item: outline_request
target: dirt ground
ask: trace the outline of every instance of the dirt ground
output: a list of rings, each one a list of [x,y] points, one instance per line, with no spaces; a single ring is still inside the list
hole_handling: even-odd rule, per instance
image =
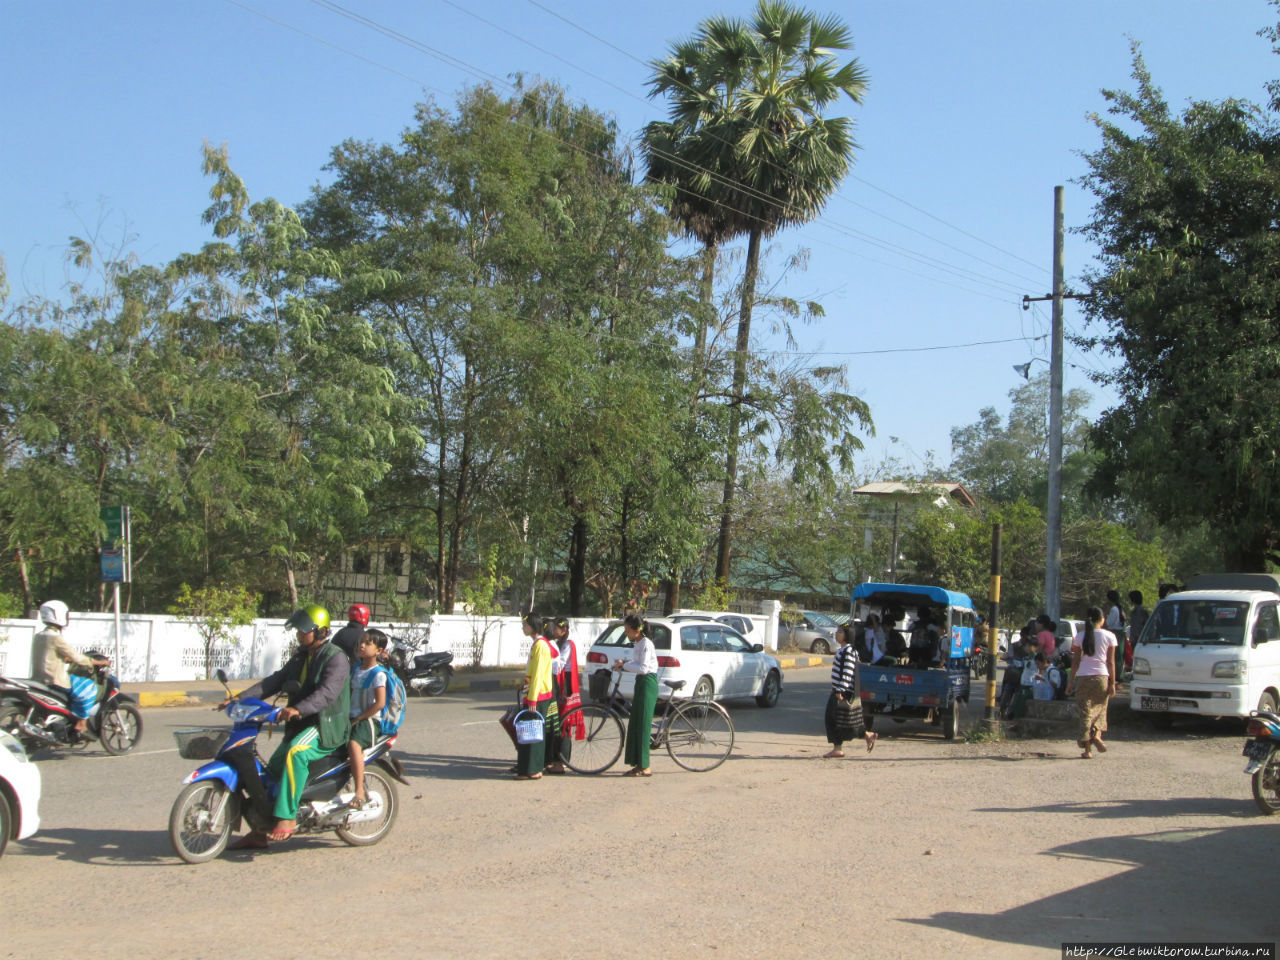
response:
[[[733,759],[712,773],[692,774],[657,754],[651,780],[573,776],[512,783],[509,745],[493,720],[510,694],[446,698],[415,706],[400,746],[413,785],[400,788],[401,814],[390,838],[374,848],[348,848],[332,837],[295,840],[261,855],[238,854],[193,868],[175,860],[163,827],[188,762],[165,750],[166,728],[194,722],[196,711],[148,711],[148,748],[126,758],[81,757],[46,762],[47,829],[0,860],[0,956],[64,955],[94,935],[93,926],[64,925],[53,908],[75,891],[114,943],[134,957],[338,956],[389,949],[420,957],[807,957],[836,953],[880,958],[1058,956],[1063,941],[1276,941],[1280,927],[1269,893],[1280,857],[1280,820],[1257,813],[1243,771],[1241,726],[1200,722],[1161,733],[1139,722],[1113,727],[1109,754],[1084,762],[1069,741],[943,742],[935,727],[888,723],[873,754],[851,749],[846,760],[819,760],[825,675],[817,669],[793,674],[776,710],[734,705],[737,740]]]

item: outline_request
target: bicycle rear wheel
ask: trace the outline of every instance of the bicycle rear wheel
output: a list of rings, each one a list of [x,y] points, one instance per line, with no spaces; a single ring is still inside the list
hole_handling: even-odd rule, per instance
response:
[[[570,730],[577,725],[576,718],[580,717],[584,732],[583,739],[574,739],[567,735],[563,741],[562,760],[573,771],[583,774],[599,774],[611,767],[621,755],[624,743],[624,734],[621,722],[616,714],[600,704],[588,703],[567,711],[561,720],[562,730]]]
[[[667,728],[666,745],[668,753],[677,764],[692,772],[705,772],[716,768],[729,757],[734,741],[733,723],[726,710],[717,703],[710,701],[688,701],[674,706]]]

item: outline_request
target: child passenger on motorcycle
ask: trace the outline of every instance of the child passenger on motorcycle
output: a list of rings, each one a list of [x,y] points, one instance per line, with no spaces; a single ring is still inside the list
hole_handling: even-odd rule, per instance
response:
[[[381,630],[371,629],[364,633],[356,647],[358,662],[351,670],[351,730],[349,748],[351,767],[355,788],[351,806],[360,809],[367,801],[364,779],[364,751],[372,747],[379,733],[379,717],[387,702],[387,674],[385,668],[379,666],[379,660],[388,643],[388,638]]]

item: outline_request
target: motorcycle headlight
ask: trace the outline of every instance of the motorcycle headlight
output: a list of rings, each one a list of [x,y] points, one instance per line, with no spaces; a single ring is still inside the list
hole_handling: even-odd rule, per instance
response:
[[[1139,657],[1134,657],[1132,665],[1132,671],[1135,676],[1144,675],[1150,675],[1151,672],[1149,662],[1145,658]]]
[[[1247,680],[1247,662],[1242,660],[1230,660],[1228,661],[1219,661],[1213,665],[1212,674],[1214,678],[1236,679]]]
[[[254,714],[259,708],[253,705],[240,703],[232,704],[228,709],[228,716],[237,724],[242,723]]]

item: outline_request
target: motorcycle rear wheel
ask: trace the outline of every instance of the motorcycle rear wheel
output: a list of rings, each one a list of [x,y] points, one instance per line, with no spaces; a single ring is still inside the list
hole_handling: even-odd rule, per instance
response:
[[[140,711],[130,703],[120,703],[105,707],[99,719],[99,739],[105,751],[112,755],[122,755],[132,750],[140,739],[142,732],[143,724]]]
[[[438,696],[444,694],[448,689],[450,677],[450,672],[445,668],[438,668],[430,671],[427,676],[426,682],[421,689],[422,694],[426,696]]]
[[[1270,816],[1280,813],[1280,747],[1273,746],[1261,768],[1252,775],[1252,790],[1256,806],[1263,815]]]
[[[237,794],[233,793],[219,780],[202,780],[188,785],[178,795],[171,812],[169,827],[170,838],[176,854],[187,863],[196,864],[206,862],[220,855],[226,848],[233,824],[237,818],[239,802]]]
[[[375,767],[366,767],[364,775],[365,791],[368,798],[365,810],[372,804],[379,804],[379,815],[373,819],[354,823],[336,829],[338,836],[349,845],[360,846],[376,844],[388,833],[396,818],[398,810],[398,800],[394,783],[385,772]]]

